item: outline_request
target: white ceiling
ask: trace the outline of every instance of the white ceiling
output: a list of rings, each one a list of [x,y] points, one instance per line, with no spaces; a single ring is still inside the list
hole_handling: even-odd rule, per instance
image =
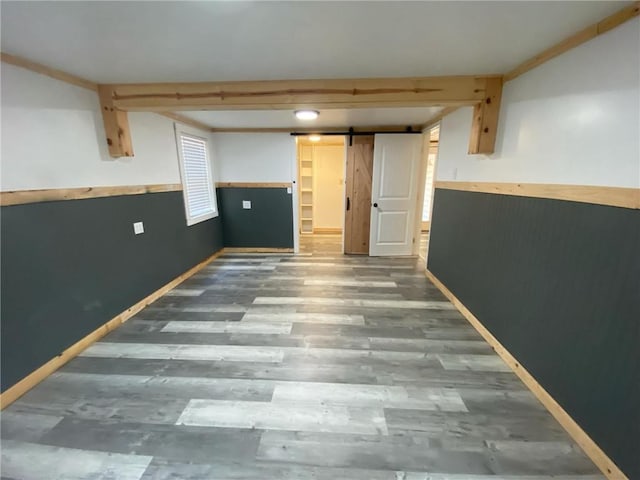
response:
[[[351,126],[363,127],[372,126],[403,126],[423,124],[442,110],[442,107],[421,107],[419,108],[382,108],[360,109],[333,109],[321,110],[318,119],[311,121],[302,121],[295,118],[292,110],[222,111],[202,111],[180,112],[180,114],[216,128],[285,128],[289,129],[304,128],[320,129],[330,127],[342,127],[347,128]]]
[[[382,1],[378,2],[241,2],[119,2],[21,2],[1,1],[2,51],[55,67],[99,83],[118,82],[202,81],[453,75],[458,74],[503,73],[530,56],[632,2],[603,1],[421,2]]]

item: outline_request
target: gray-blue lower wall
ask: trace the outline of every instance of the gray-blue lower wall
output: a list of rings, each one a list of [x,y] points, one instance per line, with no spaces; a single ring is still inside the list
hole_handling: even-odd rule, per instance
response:
[[[640,275],[640,211],[585,203],[438,189],[435,194],[428,262],[428,268],[483,324],[521,363],[618,466],[631,478],[640,478]]]
[[[225,247],[262,248],[294,248],[293,212],[292,195],[287,192],[287,188],[249,188],[225,187],[217,189],[218,203],[221,214],[224,219],[223,226]],[[251,201],[251,209],[244,209],[242,204],[243,200]]]
[[[186,223],[182,191],[27,204],[3,207],[1,211],[1,242],[2,392],[94,330],[223,247],[222,226],[219,217],[188,227]],[[134,235],[132,223],[144,221],[145,234]]]

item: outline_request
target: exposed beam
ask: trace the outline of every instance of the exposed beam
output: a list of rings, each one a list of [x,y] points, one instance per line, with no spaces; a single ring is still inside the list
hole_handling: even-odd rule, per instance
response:
[[[554,45],[522,63],[504,75],[504,81],[507,82],[540,65],[563,53],[576,47],[596,37],[613,29],[627,21],[640,15],[640,1],[636,1],[631,5],[609,16],[604,19],[585,28]]]
[[[344,132],[352,128],[354,133],[374,131],[382,133],[387,132],[405,132],[409,126],[414,131],[420,131],[423,126],[417,125],[385,125],[381,126],[375,126],[353,127],[347,126],[339,127],[327,127],[305,128],[292,127],[282,128],[211,128],[210,130],[215,133],[289,133],[293,132],[314,134],[315,133],[322,134],[322,132]]]
[[[341,108],[358,108],[445,105],[468,105],[476,103],[484,98],[486,81],[494,75],[484,76],[465,76],[410,78],[296,80],[184,83],[132,84],[116,84],[108,86],[114,91],[113,100],[114,106],[121,110],[134,111],[169,111],[195,109],[201,110],[248,109]]]
[[[70,84],[94,91],[98,91],[98,85],[95,83],[60,70],[28,60],[24,58],[12,55],[4,52],[0,52],[0,61],[35,72]]]
[[[479,103],[474,106],[473,119],[468,152],[470,154],[490,154],[494,152],[502,92],[502,78],[492,78],[487,81],[486,97]]]
[[[118,110],[113,103],[113,90],[108,86],[100,85],[98,91],[105,132],[110,155],[115,158],[133,156],[133,151],[127,112]]]

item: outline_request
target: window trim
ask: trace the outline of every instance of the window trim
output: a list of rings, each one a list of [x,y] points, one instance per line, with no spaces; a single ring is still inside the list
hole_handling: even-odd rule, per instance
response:
[[[210,140],[204,136],[202,132],[198,130],[174,123],[176,146],[179,167],[183,194],[183,201],[187,226],[191,226],[219,216],[214,178],[213,173],[213,166],[210,151]],[[182,136],[190,137],[204,142],[205,147],[206,165],[208,177],[208,185],[212,201],[213,212],[208,212],[194,217],[190,216],[188,192],[186,186],[186,180],[184,160],[182,148]]]

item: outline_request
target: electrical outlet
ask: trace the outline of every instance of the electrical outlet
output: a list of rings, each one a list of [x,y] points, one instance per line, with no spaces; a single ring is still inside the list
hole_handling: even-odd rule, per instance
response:
[[[137,222],[133,223],[134,232],[136,235],[143,234],[144,232],[144,227],[143,222]]]
[[[245,209],[251,209],[251,201],[242,200],[242,208]]]

